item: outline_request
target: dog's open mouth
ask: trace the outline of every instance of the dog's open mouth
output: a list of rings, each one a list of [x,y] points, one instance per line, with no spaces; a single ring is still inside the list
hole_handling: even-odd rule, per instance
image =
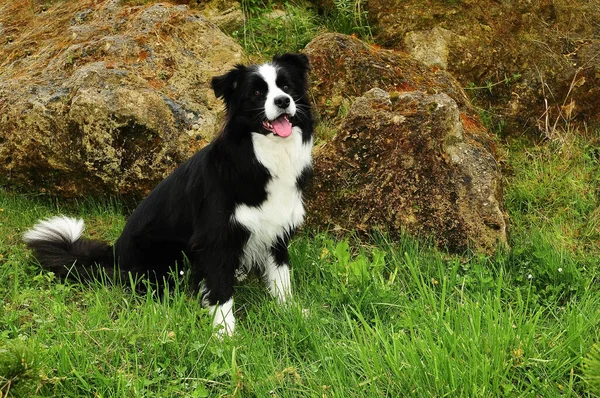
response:
[[[292,124],[290,121],[288,114],[283,114],[276,119],[272,121],[265,120],[262,124],[265,129],[275,134],[276,135],[284,138],[290,136],[292,132]]]

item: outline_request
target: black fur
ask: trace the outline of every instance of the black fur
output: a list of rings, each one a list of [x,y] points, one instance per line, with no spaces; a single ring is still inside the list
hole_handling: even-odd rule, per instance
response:
[[[121,275],[119,271],[113,267],[114,261],[113,250],[111,246],[103,242],[81,238],[74,242],[64,239],[52,241],[33,241],[28,243],[29,247],[34,250],[35,255],[43,265],[46,268],[53,271],[58,277],[63,278],[72,277],[83,281],[95,279],[101,279],[105,276],[111,279],[118,280]]]

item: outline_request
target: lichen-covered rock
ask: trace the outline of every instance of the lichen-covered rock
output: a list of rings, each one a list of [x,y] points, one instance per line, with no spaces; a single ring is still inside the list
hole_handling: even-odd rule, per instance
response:
[[[377,87],[384,90],[401,92],[418,90],[434,93],[446,93],[460,105],[463,112],[474,113],[467,97],[461,86],[448,72],[441,70],[433,70],[423,63],[415,59],[406,53],[381,49],[375,46],[371,46],[351,36],[333,33],[327,33],[314,38],[303,51],[310,57],[312,70],[311,92],[316,102],[318,113],[324,117],[336,117],[344,100],[361,95],[372,88]]]
[[[238,1],[224,0],[211,0],[206,2],[202,2],[202,6],[201,13],[206,16],[209,20],[217,25],[223,31],[230,34],[243,28],[245,21],[244,14],[242,10],[241,5]]]
[[[461,114],[455,101],[446,94],[430,94],[422,92],[388,92],[375,88],[355,100],[343,121],[339,134],[318,153],[315,162],[315,177],[309,205],[309,223],[321,225],[332,224],[346,230],[371,231],[378,228],[395,233],[405,230],[411,233],[433,238],[438,245],[456,251],[471,247],[478,251],[490,253],[507,242],[505,217],[502,208],[501,176],[494,157],[485,147],[465,131],[464,124],[469,121]]]
[[[506,244],[506,225],[503,210],[501,178],[494,156],[494,141],[482,124],[459,83],[446,71],[429,67],[408,54],[371,46],[353,37],[339,34],[323,34],[314,39],[304,50],[311,60],[311,92],[316,103],[317,114],[338,132],[334,137],[320,137],[314,152],[315,182],[309,195],[308,225],[333,225],[342,230],[372,231],[375,227],[394,233],[404,230],[416,234],[433,237],[439,245],[458,251],[470,246],[479,251],[491,253],[500,245]]]
[[[187,7],[161,4],[131,7],[116,0],[99,2],[57,2],[45,11],[29,15],[29,26],[23,27],[24,6],[19,9],[2,8],[2,12],[20,13],[21,19],[1,18],[10,22],[3,27],[10,31],[11,39],[0,47],[0,53],[6,61],[0,61],[0,182],[23,189],[43,191],[66,197],[118,195],[125,197],[141,197],[177,165],[211,140],[218,130],[221,105],[210,90],[209,79],[243,61],[242,48],[205,18]],[[20,47],[32,40],[27,55]]]
[[[600,76],[598,72],[600,35],[598,24],[600,17],[600,3],[596,0],[569,1],[565,0],[547,1],[498,1],[494,2],[473,0],[453,2],[435,0],[425,3],[414,0],[369,0],[367,6],[370,19],[377,33],[376,40],[385,47],[408,51],[419,56],[446,58],[446,68],[465,86],[474,85],[473,94],[481,100],[485,107],[492,106],[508,128],[519,133],[526,129],[535,131],[537,127],[546,132],[545,116],[549,112],[549,121],[582,121],[600,123]],[[441,61],[435,66],[444,67]]]
[[[452,40],[457,40],[456,36],[451,31],[438,27],[425,31],[416,31],[408,32],[405,36],[404,41],[406,49],[412,57],[422,62],[428,66],[436,68],[447,69],[448,65],[449,45]]]

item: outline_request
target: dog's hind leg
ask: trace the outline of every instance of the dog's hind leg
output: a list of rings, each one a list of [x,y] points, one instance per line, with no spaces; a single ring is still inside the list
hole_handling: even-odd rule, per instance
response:
[[[233,297],[234,269],[236,269],[237,260],[236,256],[231,253],[222,252],[206,254],[206,251],[203,256],[199,255],[195,255],[193,267],[202,267],[209,270],[205,274],[201,295],[202,305],[208,308],[210,314],[213,318],[213,327],[219,335],[232,335],[235,328],[235,321],[233,305]]]

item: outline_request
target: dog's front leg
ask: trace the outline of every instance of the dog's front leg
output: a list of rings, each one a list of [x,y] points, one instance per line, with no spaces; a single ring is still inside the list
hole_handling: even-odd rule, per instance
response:
[[[272,248],[265,265],[264,279],[271,294],[282,304],[290,301],[292,297],[288,248],[287,249],[288,239],[280,238]]]

